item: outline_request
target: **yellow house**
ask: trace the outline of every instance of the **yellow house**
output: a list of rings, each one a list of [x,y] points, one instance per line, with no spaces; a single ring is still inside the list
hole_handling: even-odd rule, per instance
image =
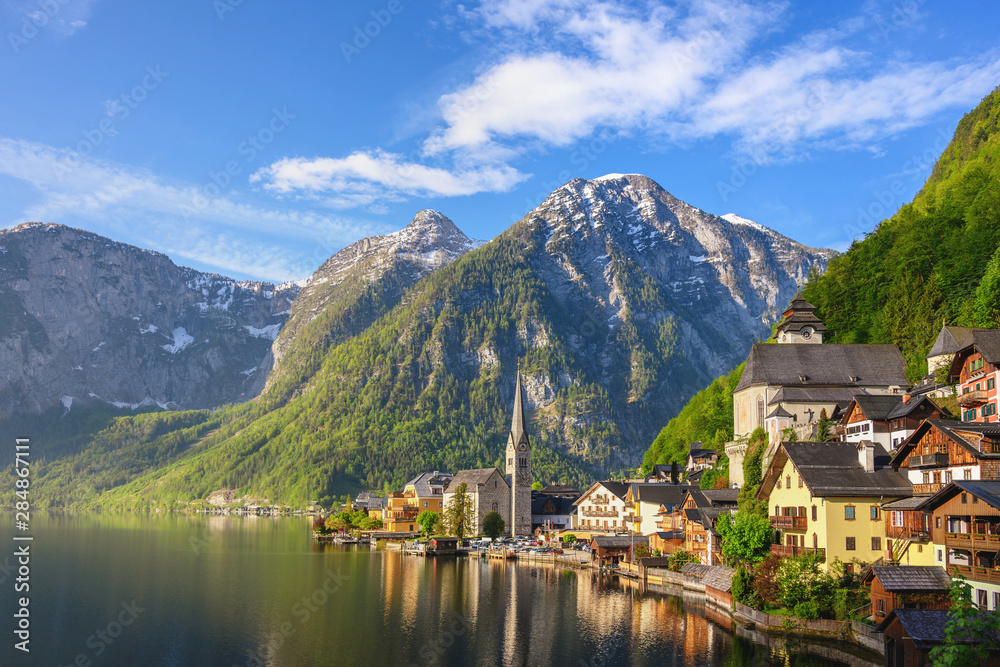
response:
[[[781,444],[766,471],[756,498],[767,501],[771,524],[780,537],[779,543],[771,546],[772,553],[781,556],[799,555],[810,550],[819,550],[827,566],[838,559],[851,569],[853,560],[870,563],[885,557],[887,545],[883,502],[912,496],[912,487],[905,477],[888,467],[890,456],[881,446],[870,441],[856,443],[789,442]]]
[[[444,507],[444,494],[454,476],[453,474],[436,471],[422,474],[405,484],[403,495],[411,500],[411,504],[415,505],[419,513],[425,511],[429,511],[442,514]]]

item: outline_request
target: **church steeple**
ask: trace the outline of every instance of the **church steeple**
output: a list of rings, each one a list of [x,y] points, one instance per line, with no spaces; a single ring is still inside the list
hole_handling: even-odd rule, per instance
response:
[[[527,535],[531,533],[531,487],[532,481],[531,458],[531,447],[526,428],[523,391],[519,366],[516,381],[513,414],[506,450],[506,473],[509,479],[510,489],[511,510],[510,514],[511,520],[510,530],[512,535]]]
[[[821,319],[815,315],[816,306],[808,303],[799,291],[793,298],[783,314],[784,319],[775,332],[778,343],[805,343],[822,344],[823,335],[827,330]]]
[[[510,435],[510,440],[515,446],[524,443],[530,445],[527,433],[525,427],[526,423],[523,404],[523,394],[520,371],[518,367],[516,382],[515,397]]]

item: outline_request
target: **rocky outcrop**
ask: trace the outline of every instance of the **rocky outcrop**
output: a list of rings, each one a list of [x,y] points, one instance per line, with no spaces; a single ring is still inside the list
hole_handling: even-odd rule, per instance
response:
[[[61,403],[66,409],[98,401],[131,408],[156,405],[166,408],[209,408],[250,398],[260,389],[254,386],[270,347],[286,319],[298,287],[239,281],[174,265],[165,255],[115,242],[101,236],[55,224],[29,223],[0,232],[0,413],[36,412]]]

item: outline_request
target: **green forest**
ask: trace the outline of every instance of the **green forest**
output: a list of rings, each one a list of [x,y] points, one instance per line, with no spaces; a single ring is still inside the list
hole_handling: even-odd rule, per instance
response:
[[[894,343],[906,358],[908,379],[916,383],[928,373],[925,357],[943,325],[1000,327],[1000,92],[997,88],[960,121],[953,137],[915,199],[831,261],[824,275],[813,275],[802,291],[829,329],[825,343]],[[663,428],[645,455],[642,468],[647,471],[655,464],[685,461],[691,440],[719,446],[732,436],[732,392],[742,373],[742,365],[702,390]]]

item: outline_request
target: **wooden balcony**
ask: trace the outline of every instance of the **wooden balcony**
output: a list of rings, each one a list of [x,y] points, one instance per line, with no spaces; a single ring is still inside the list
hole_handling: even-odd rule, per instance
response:
[[[807,530],[807,517],[803,516],[770,516],[770,522],[772,526],[777,529],[792,530]]]
[[[918,495],[923,494],[928,495],[936,493],[942,488],[943,484],[939,482],[935,483],[913,484],[913,494]]]
[[[990,550],[1000,550],[1000,535],[993,535],[977,533],[946,533],[945,546],[950,547],[970,549],[970,548]]]
[[[947,453],[937,453],[918,456],[910,455],[907,462],[908,467],[912,469],[940,467],[947,467],[949,464],[949,458]]]
[[[980,406],[986,403],[988,399],[988,392],[985,390],[978,390],[962,394],[957,397],[957,404],[962,407],[967,407],[971,408]]]
[[[947,568],[947,572],[952,575],[957,573],[970,580],[985,583],[1000,584],[1000,570],[996,569],[990,569],[977,566],[973,567],[949,564]]]
[[[804,547],[781,545],[771,545],[770,549],[770,553],[779,557],[788,557],[799,556],[813,552],[818,552],[822,559],[826,559],[825,549],[816,549]]]
[[[619,516],[616,511],[594,510],[585,510],[581,513],[586,517],[610,517],[615,518]]]

